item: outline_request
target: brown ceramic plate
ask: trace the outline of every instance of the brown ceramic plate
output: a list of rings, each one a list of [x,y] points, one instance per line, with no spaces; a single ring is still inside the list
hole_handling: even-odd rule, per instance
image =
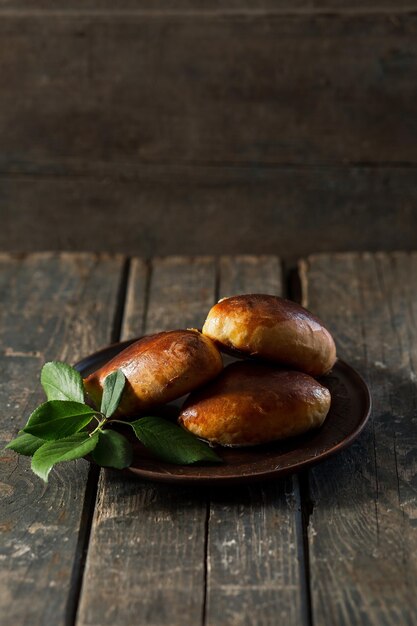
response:
[[[122,471],[132,473],[143,479],[173,483],[188,483],[221,484],[246,483],[269,479],[297,471],[322,460],[350,445],[363,429],[369,417],[371,408],[371,399],[369,389],[360,375],[348,364],[339,359],[330,374],[321,378],[320,382],[330,389],[332,397],[331,409],[322,427],[303,436],[256,447],[236,449],[217,447],[216,451],[222,458],[224,463],[220,465],[198,465],[180,466],[161,461],[153,457],[133,437],[134,455],[132,466]],[[84,377],[98,368],[135,340],[130,340],[109,346],[79,361],[75,366]],[[164,408],[164,412],[167,417],[175,416],[183,399]],[[128,426],[125,434],[130,436],[130,430]]]

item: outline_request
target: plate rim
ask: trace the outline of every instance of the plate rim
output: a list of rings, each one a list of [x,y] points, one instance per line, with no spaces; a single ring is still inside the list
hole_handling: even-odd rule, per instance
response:
[[[356,379],[355,388],[360,388],[362,394],[365,401],[365,409],[360,423],[338,443],[314,456],[292,463],[285,467],[281,467],[265,470],[229,475],[213,475],[199,476],[175,473],[166,473],[159,471],[130,467],[115,471],[127,475],[154,482],[160,482],[172,484],[191,485],[199,484],[210,485],[249,484],[255,482],[267,481],[279,477],[294,474],[323,461],[351,445],[363,431],[370,417],[372,410],[372,398],[369,386],[360,373],[345,360],[338,358],[336,364]],[[145,335],[111,343],[80,359],[74,364],[74,368],[81,372],[88,367],[88,362],[98,359],[111,350],[120,349],[119,352]]]

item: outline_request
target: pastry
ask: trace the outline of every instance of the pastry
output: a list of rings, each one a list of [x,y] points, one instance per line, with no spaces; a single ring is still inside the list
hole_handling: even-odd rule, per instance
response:
[[[117,411],[119,415],[131,416],[155,406],[167,403],[186,394],[217,376],[223,367],[221,354],[210,338],[206,337],[196,330],[173,330],[144,337],[130,345],[98,370],[84,380],[86,391],[99,407],[103,383],[107,375],[120,368],[126,376],[126,385]]]
[[[322,424],[329,410],[331,401],[330,391],[309,375],[297,371],[285,370],[265,364],[247,361],[239,361],[227,366],[219,376],[203,388],[192,392],[185,402],[179,417],[179,424],[195,435],[212,443],[227,446],[250,446],[302,434]]]
[[[318,318],[296,303],[288,300],[270,295],[249,294],[235,296],[222,299],[210,310],[202,330],[205,335],[215,341],[221,349],[237,352],[242,356],[247,355],[258,357],[289,366],[314,376],[325,374],[331,369],[336,360],[336,350],[334,341],[330,333]]]

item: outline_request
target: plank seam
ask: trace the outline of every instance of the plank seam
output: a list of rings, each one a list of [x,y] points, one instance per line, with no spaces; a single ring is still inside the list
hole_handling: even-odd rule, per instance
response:
[[[115,342],[120,341],[120,339],[123,323],[125,311],[125,306],[130,273],[131,263],[131,258],[126,258],[123,265],[117,298],[117,302],[111,333],[111,342]]]
[[[304,576],[304,590],[306,601],[306,622],[308,626],[313,626],[312,594],[311,589],[310,562],[308,531],[309,529],[310,520],[314,510],[314,502],[311,498],[309,486],[309,474],[307,470],[302,472],[298,476],[298,481],[300,497],[301,515],[301,532],[303,561],[302,565]]]
[[[76,623],[83,584],[87,557],[89,549],[97,498],[100,469],[96,466],[91,464],[88,475],[85,493],[79,534],[76,553],[78,556],[75,560],[68,597],[67,607],[65,621],[65,626],[74,626]],[[111,331],[111,341],[115,342],[119,340],[123,322],[126,298],[131,265],[130,258],[126,258],[122,266],[114,316]]]
[[[14,169],[0,169],[0,179],[11,180],[36,181],[67,180],[76,179],[94,181],[103,179],[122,182],[128,184],[132,182],[160,180],[167,184],[179,184],[176,179],[171,176],[179,170],[187,169],[191,173],[207,170],[217,170],[221,173],[229,171],[236,172],[256,169],[262,171],[277,171],[286,170],[301,171],[327,170],[331,169],[348,171],[353,169],[374,171],[381,170],[417,170],[417,163],[413,161],[358,161],[354,160],[338,161],[313,161],[305,163],[298,161],[251,161],[197,160],[190,161],[186,160],[172,161],[158,161],[152,162],[144,161],[121,163],[112,163],[110,167],[97,163],[82,164],[82,170],[62,162],[61,168],[68,171],[48,171],[49,165],[41,163],[37,165],[46,171],[34,171],[30,168]],[[158,172],[159,168],[164,168],[164,172]]]
[[[150,295],[151,284],[153,272],[153,267],[151,259],[147,259],[145,262],[146,270],[146,274],[144,294],[143,316],[142,319],[142,334],[145,334],[146,328],[146,322],[148,314]]]
[[[0,17],[17,19],[22,18],[48,18],[52,19],[64,17],[77,19],[88,18],[111,18],[115,19],[132,18],[167,19],[207,19],[211,18],[215,19],[282,18],[318,17],[335,18],[346,16],[351,17],[384,16],[392,17],[399,16],[412,16],[417,13],[414,6],[389,8],[385,7],[346,7],[335,9],[315,7],[304,7],[288,9],[229,9],[225,8],[210,10],[180,9],[176,10],[118,9],[113,10],[105,9],[8,9],[0,10]]]
[[[302,590],[305,600],[305,618],[307,626],[313,626],[313,614],[310,569],[310,559],[308,533],[310,521],[314,508],[314,503],[311,497],[309,485],[309,470],[304,470],[298,474],[295,480],[294,491],[298,490],[300,501],[300,518],[298,518],[300,525],[299,533],[300,555],[300,567],[303,576],[302,583],[304,588]],[[289,267],[285,272],[285,265],[283,262],[283,275],[286,280],[286,294],[291,299],[305,306],[307,305],[307,263],[304,259],[300,259],[296,268]]]
[[[80,529],[77,542],[76,551],[73,568],[71,575],[65,615],[65,626],[72,626],[76,623],[79,601],[81,593],[83,578],[89,545],[95,508],[94,504],[96,500],[98,488],[99,467],[91,464],[89,469],[82,512],[81,516]]]
[[[202,622],[202,626],[206,626],[207,620],[207,609],[208,587],[209,557],[209,546],[210,524],[211,510],[212,504],[210,494],[207,494],[206,507],[205,529],[204,538],[204,561],[203,584]],[[220,296],[221,264],[221,257],[215,257],[214,262],[215,275],[214,280],[214,303],[218,302]]]
[[[207,617],[208,577],[208,560],[209,556],[208,551],[209,541],[210,525],[211,507],[211,503],[210,498],[208,498],[206,504],[205,530],[204,537],[204,561],[203,584],[203,591],[202,614],[202,626],[206,626]]]

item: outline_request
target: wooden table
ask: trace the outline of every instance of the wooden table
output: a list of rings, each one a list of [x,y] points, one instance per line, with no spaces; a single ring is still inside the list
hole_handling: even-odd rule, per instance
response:
[[[56,467],[47,487],[30,472],[28,460],[9,452],[1,453],[1,487],[0,622],[2,626],[39,625],[115,626],[146,625],[158,626],[371,625],[411,625],[417,624],[417,372],[417,253],[346,254],[313,256],[299,263],[300,293],[303,303],[324,319],[336,337],[339,353],[365,376],[371,387],[375,409],[368,427],[352,447],[307,472],[267,484],[219,490],[181,488],[137,481],[107,470],[99,471],[83,460]],[[24,256],[0,255],[1,439],[4,444],[13,437],[42,396],[37,380],[42,363],[55,358],[71,362],[113,341],[173,327],[200,327],[206,313],[219,296],[241,292],[264,292],[297,296],[296,282],[288,280],[278,257],[164,258],[145,261],[108,255],[43,253]]]

